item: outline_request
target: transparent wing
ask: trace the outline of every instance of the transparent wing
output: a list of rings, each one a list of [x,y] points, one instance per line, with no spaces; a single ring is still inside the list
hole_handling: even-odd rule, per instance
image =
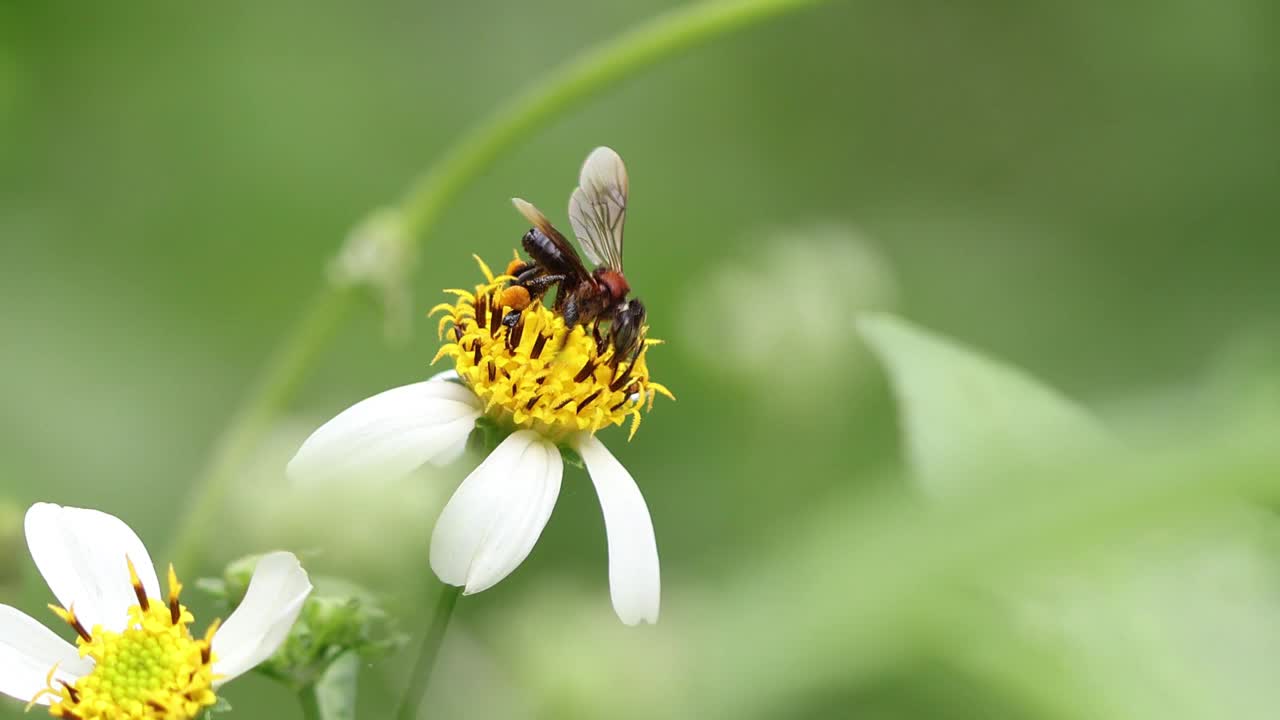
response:
[[[598,147],[590,153],[582,167],[578,187],[570,197],[569,216],[575,234],[585,254],[593,264],[621,272],[623,268],[623,240],[629,182],[625,167],[619,155],[609,147]]]

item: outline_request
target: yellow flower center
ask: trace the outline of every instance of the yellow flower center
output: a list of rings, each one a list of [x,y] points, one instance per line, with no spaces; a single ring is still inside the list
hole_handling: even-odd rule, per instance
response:
[[[556,440],[576,431],[595,432],[610,425],[620,425],[630,416],[632,437],[640,424],[642,410],[650,410],[655,394],[672,397],[667,388],[650,380],[646,359],[647,349],[661,341],[643,338],[649,328],[643,328],[641,345],[634,359],[619,355],[596,323],[568,327],[562,317],[537,300],[520,310],[513,323],[502,322],[515,308],[502,302],[511,276],[494,276],[487,265],[476,257],[487,282],[477,285],[475,291],[446,290],[458,297],[457,302],[437,305],[431,313],[443,312],[439,327],[442,337],[448,328],[450,341],[442,347],[433,362],[447,356],[453,359],[459,376],[485,404],[487,416],[516,427],[534,429]]]
[[[193,638],[188,628],[195,618],[178,600],[182,588],[171,566],[169,573],[170,596],[167,603],[148,597],[130,561],[129,570],[139,602],[128,610],[128,626],[121,632],[106,631],[99,625],[88,632],[76,617],[74,610],[51,606],[56,613],[77,631],[80,655],[93,661],[94,669],[71,685],[53,679],[56,667],[50,671],[48,687],[36,697],[51,696],[50,714],[55,717],[84,720],[188,720],[215,704],[212,641],[219,623],[212,624],[203,638]]]

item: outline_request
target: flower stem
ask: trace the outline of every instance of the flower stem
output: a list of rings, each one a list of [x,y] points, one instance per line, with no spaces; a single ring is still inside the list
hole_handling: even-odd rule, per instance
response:
[[[683,50],[712,40],[722,35],[825,0],[713,0],[672,9],[568,60],[471,130],[415,182],[396,210],[404,233],[408,258],[412,258],[447,206],[466,185],[483,173],[504,150],[580,101]],[[292,397],[315,358],[335,333],[345,312],[357,293],[332,283],[323,290],[298,325],[280,345],[216,447],[203,472],[197,478],[171,559],[181,567],[192,566],[234,477],[278,412]]]
[[[674,54],[732,31],[805,6],[818,4],[824,0],[714,0],[680,7],[660,15],[574,57],[472,128],[431,170],[419,178],[411,188],[401,208],[405,232],[418,239],[434,225],[446,204],[469,182],[481,174],[499,154],[579,100]]]
[[[198,560],[201,546],[217,522],[215,512],[221,507],[235,475],[280,411],[290,400],[309,368],[340,324],[347,310],[351,292],[329,286],[310,307],[300,323],[272,355],[247,400],[234,417],[218,441],[211,459],[193,487],[192,498],[186,505],[185,517],[178,526],[180,534],[169,557],[177,568],[192,568]]]
[[[446,584],[441,592],[430,627],[425,635],[409,680],[409,684],[401,701],[397,715],[398,720],[414,720],[428,689],[432,672],[449,623],[462,588]]]
[[[315,687],[309,686],[299,691],[298,697],[304,720],[323,720]]]

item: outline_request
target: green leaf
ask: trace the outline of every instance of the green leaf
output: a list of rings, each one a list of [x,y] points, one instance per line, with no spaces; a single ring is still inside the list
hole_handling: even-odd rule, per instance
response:
[[[1276,667],[1280,625],[1274,620],[1280,599],[1274,519],[1253,509],[1206,504],[1195,524],[1155,529],[1064,566],[985,588],[992,620],[978,643],[956,642],[950,648],[953,661],[1011,691],[1049,717],[1162,718],[1271,717],[1280,698],[1266,669]],[[1087,411],[1021,371],[889,316],[866,316],[857,327],[886,366],[900,406],[909,459],[924,490],[934,497],[976,492],[988,478],[1010,477],[1024,487],[1010,488],[1005,497],[1026,496],[1025,483],[1062,481],[1054,467],[1116,446]],[[1136,478],[1116,473],[1100,486],[1119,492]],[[983,614],[956,612],[955,624],[961,628]],[[1083,474],[1076,482],[1097,482]],[[1001,503],[1002,512],[1017,512]]]
[[[355,720],[356,712],[357,687],[360,658],[356,652],[348,651],[333,661],[316,685],[314,689],[322,720]]]
[[[1276,551],[1280,530],[1268,512],[1244,506],[1223,511],[1199,527],[1152,532],[1139,543],[1109,549],[1072,573],[1062,573],[1036,585],[1015,610],[1025,633],[1056,649],[1078,686],[1090,688],[1092,703],[1100,710],[1093,717],[1132,718],[1274,718],[1280,698],[1273,671],[1280,663],[1280,567]]]
[[[887,369],[898,402],[909,460],[924,491],[933,496],[950,496],[969,491],[993,477],[1031,476],[1055,462],[1082,457],[1111,444],[1105,432],[1085,410],[1054,390],[1022,372],[890,315],[872,314],[859,317],[856,327]]]

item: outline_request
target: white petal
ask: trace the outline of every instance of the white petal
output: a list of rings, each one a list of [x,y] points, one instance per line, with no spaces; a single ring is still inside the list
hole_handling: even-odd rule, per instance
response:
[[[443,582],[464,587],[467,595],[490,588],[509,574],[528,556],[550,517],[560,490],[563,468],[558,447],[535,432],[524,429],[511,434],[463,481],[442,512],[433,532],[430,556],[432,568]]]
[[[469,440],[468,436],[463,436],[454,444],[441,450],[437,455],[430,460],[430,464],[441,467],[450,465],[463,456],[467,449]]]
[[[92,661],[80,658],[77,649],[35,620],[12,607],[0,605],[0,693],[28,703],[45,687],[48,673],[55,665],[59,668],[54,677],[71,683],[93,669]],[[38,704],[50,705],[49,697],[42,697]]]
[[[579,433],[574,439],[574,445],[582,457],[598,495],[605,522],[608,547],[611,596],[615,611],[624,624],[633,625],[643,622],[656,623],[659,615],[660,595],[660,569],[654,529],[646,503],[632,476],[598,439],[588,433]]]
[[[294,481],[321,482],[336,480],[395,480],[439,456],[453,452],[467,438],[481,412],[480,400],[465,385],[439,380],[430,380],[389,390],[362,401],[344,411],[318,429],[304,443],[288,467],[288,474]]]
[[[25,531],[32,558],[58,602],[65,608],[73,608],[83,626],[91,632],[97,624],[110,631],[120,631],[127,625],[128,608],[138,603],[128,573],[128,560],[132,560],[149,597],[161,598],[156,574],[147,550],[137,536],[124,522],[113,516],[99,511],[39,503],[31,507],[26,514]]]
[[[464,454],[468,445],[468,435],[462,435],[454,445],[445,447],[434,457],[429,460],[432,465],[445,466],[454,462]],[[451,369],[440,372],[428,378],[428,382],[450,382],[458,385],[459,376],[456,370]]]
[[[213,669],[215,675],[221,676],[216,684],[220,685],[248,671],[271,656],[285,640],[312,589],[308,576],[294,555],[287,552],[276,552],[264,556],[259,560],[243,601],[214,636],[212,648],[216,658]]]

